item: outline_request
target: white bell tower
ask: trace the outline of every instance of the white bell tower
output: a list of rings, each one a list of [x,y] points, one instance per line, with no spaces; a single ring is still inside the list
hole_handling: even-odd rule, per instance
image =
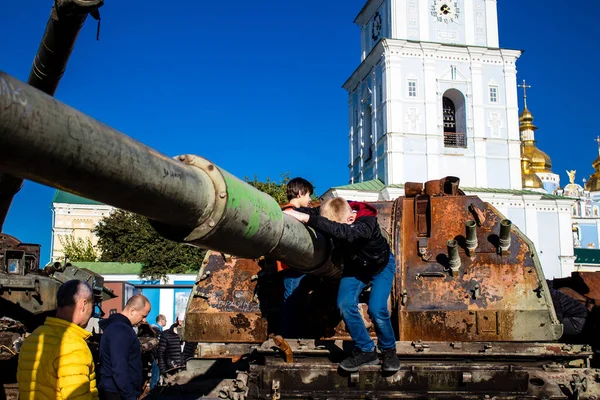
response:
[[[521,189],[520,144],[516,73],[515,63],[522,52],[499,48],[496,0],[369,0],[355,19],[361,30],[362,62],[343,86],[349,92],[350,124],[349,134],[350,150],[350,182],[354,183],[378,178],[387,184],[397,184],[409,181],[425,181],[451,175],[459,176],[462,186],[505,189]]]

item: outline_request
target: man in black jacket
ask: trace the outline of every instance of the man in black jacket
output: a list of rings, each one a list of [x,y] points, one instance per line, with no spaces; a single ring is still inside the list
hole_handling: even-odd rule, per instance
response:
[[[167,330],[162,332],[158,347],[158,364],[161,374],[165,375],[170,369],[184,367],[187,360],[194,356],[196,345],[195,343],[186,342],[180,339],[178,331],[181,325],[181,320],[177,319],[175,323]]]
[[[114,314],[99,323],[103,331],[100,343],[100,363],[98,383],[100,399],[105,400],[121,399],[126,400],[135,400],[140,396],[143,383],[141,349],[140,342],[133,328],[148,316],[151,307],[147,298],[142,295],[135,295],[128,300],[125,307],[121,313]]]
[[[563,324],[564,328],[562,339],[568,340],[573,338],[582,333],[588,317],[588,309],[582,304],[570,296],[555,289],[554,289],[552,281],[546,280],[547,284],[548,284],[551,296],[558,320]]]

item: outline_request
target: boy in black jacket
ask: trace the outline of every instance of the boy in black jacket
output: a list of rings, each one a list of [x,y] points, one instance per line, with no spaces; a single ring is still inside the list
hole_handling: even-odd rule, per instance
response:
[[[166,375],[168,371],[174,368],[178,368],[185,367],[187,360],[193,357],[197,346],[197,343],[186,342],[181,339],[178,331],[181,326],[182,321],[178,318],[174,324],[169,329],[162,332],[158,347],[158,366],[162,375]]]
[[[277,269],[283,276],[283,284],[284,288],[281,318],[281,335],[286,338],[297,337],[299,329],[297,315],[300,311],[302,302],[306,294],[306,290],[301,290],[300,286],[305,274],[295,270],[291,269],[284,263],[277,261]],[[314,188],[310,182],[303,178],[297,177],[289,181],[286,186],[288,204],[281,206],[282,210],[306,207],[310,204]]]
[[[377,210],[368,204],[359,202],[348,202],[341,197],[326,200],[319,208],[320,215],[315,215],[316,209],[284,210],[285,213],[331,237],[334,242],[335,253],[341,261],[343,271],[338,294],[337,303],[347,328],[356,346],[351,356],[340,363],[340,369],[352,372],[357,371],[361,365],[379,364],[373,340],[371,339],[358,309],[358,301],[360,293],[367,285],[371,284],[368,312],[376,330],[379,348],[383,354],[383,370],[387,372],[397,371],[400,367],[396,352],[396,344],[387,304],[391,290],[395,272],[395,262],[386,239],[382,236],[377,219]]]

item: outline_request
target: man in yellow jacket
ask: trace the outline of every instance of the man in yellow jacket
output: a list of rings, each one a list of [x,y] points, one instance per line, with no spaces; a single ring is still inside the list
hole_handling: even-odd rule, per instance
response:
[[[17,376],[20,399],[40,400],[71,399],[69,400],[98,399],[94,365],[91,353],[86,341],[91,334],[85,330],[93,311],[93,291],[85,281],[71,280],[62,284],[57,293],[57,307],[56,318],[48,317],[43,325],[38,328],[24,341],[19,355]]]

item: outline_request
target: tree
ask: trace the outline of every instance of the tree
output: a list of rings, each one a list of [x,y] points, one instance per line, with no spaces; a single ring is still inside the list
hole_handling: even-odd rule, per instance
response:
[[[85,239],[79,238],[75,239],[72,235],[59,235],[59,241],[62,246],[66,261],[75,262],[93,262],[97,260],[98,256],[94,247],[90,239],[89,238]]]
[[[196,271],[200,269],[206,250],[168,240],[159,235],[151,226],[146,218],[123,210],[117,210],[101,220],[93,231],[98,237],[98,247],[101,252],[100,261],[126,262],[135,262],[143,264],[141,276],[155,280],[162,278],[167,274],[185,273],[189,271]]]
[[[264,182],[259,181],[257,176],[255,175],[252,181],[247,177],[244,178],[245,182],[256,188],[261,191],[266,193],[273,197],[279,204],[284,204],[288,203],[286,187],[287,183],[290,179],[289,172],[281,175],[281,182],[279,183],[270,179],[268,176]]]
[[[281,182],[276,182],[269,177],[268,176],[264,182],[258,180],[258,177],[255,175],[253,179],[246,177],[245,176],[244,181],[252,186],[274,198],[280,205],[286,204],[289,202],[287,198],[287,183],[291,180],[289,172],[284,173],[286,174],[281,174]],[[318,200],[316,192],[312,194],[312,200]]]

